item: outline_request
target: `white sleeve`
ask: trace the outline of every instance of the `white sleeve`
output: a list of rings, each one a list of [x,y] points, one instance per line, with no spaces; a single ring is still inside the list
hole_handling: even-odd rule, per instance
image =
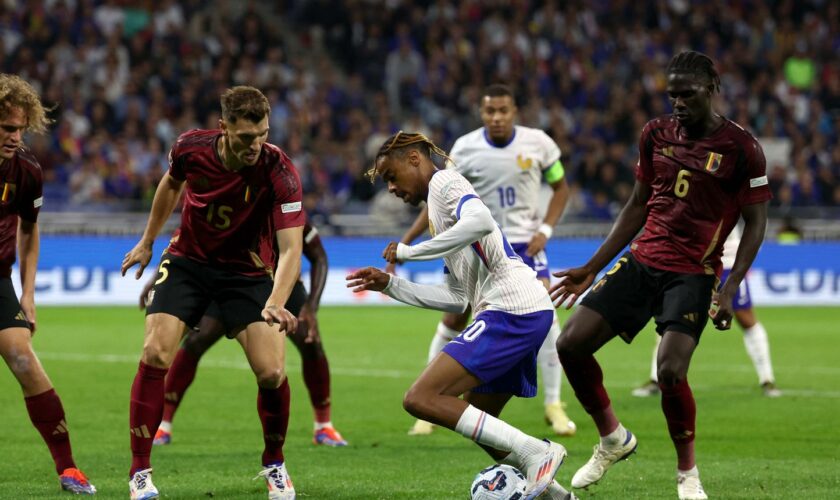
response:
[[[554,140],[543,131],[539,131],[539,136],[541,144],[540,150],[542,155],[540,168],[543,170],[550,168],[555,162],[561,158],[561,152],[559,147]]]
[[[422,285],[392,275],[387,286],[382,292],[387,295],[401,302],[418,307],[456,313],[463,313],[468,305],[466,294],[451,274],[446,274],[446,285]]]
[[[452,227],[431,239],[415,245],[398,244],[396,258],[401,261],[422,260],[434,260],[451,254],[477,241],[481,238],[493,232],[498,227],[489,210],[475,194],[466,194],[461,200],[455,214],[458,220]]]

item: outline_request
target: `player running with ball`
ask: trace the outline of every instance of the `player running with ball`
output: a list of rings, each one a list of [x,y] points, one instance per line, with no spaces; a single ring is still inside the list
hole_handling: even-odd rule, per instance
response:
[[[537,394],[536,355],[551,326],[554,313],[549,296],[535,274],[512,249],[487,208],[477,196],[470,183],[454,169],[438,170],[432,161],[432,154],[447,156],[424,135],[400,132],[385,141],[376,156],[371,178],[381,175],[391,193],[414,205],[427,201],[431,239],[416,245],[390,243],[382,255],[389,262],[443,258],[446,265],[446,284],[439,286],[420,285],[368,266],[347,276],[349,286],[356,292],[374,290],[414,306],[460,313],[471,306],[475,319],[432,360],[404,397],[403,406],[413,416],[453,430],[481,445],[495,460],[519,468],[527,477],[526,499],[535,498],[549,488],[551,498],[568,498],[569,494],[552,479],[567,454],[563,446],[529,436],[497,418],[511,396],[532,397]]]

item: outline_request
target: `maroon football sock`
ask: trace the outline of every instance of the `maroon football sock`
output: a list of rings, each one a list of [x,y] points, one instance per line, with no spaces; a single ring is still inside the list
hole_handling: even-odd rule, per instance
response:
[[[660,383],[662,409],[665,416],[669,431],[677,452],[678,460],[678,469],[683,470],[689,470],[695,465],[694,448],[696,412],[695,401],[687,380],[683,380],[676,384],[670,385]]]
[[[573,388],[578,399],[586,411],[591,414],[602,411],[610,406],[610,400],[603,384],[603,374],[600,366],[593,355],[584,356],[563,355],[560,360],[570,384]]]
[[[65,419],[65,415],[61,401],[55,390],[51,388],[47,391],[37,395],[24,398],[27,410],[31,421],[42,436],[49,449],[55,463],[57,473],[61,474],[65,468],[76,468],[73,460],[69,435]]]
[[[324,355],[311,358],[303,358],[302,363],[303,378],[307,388],[315,415],[316,422],[322,423],[330,421],[330,378],[328,361]]]
[[[575,392],[577,398],[585,410],[592,416],[601,436],[606,435],[615,430],[619,423],[612,411],[609,397],[603,384],[603,374],[600,366],[593,355],[582,356],[571,354],[561,354],[560,359],[568,380]]]
[[[259,388],[257,403],[258,413],[263,427],[265,448],[262,457],[262,465],[280,464],[284,461],[283,448],[289,422],[290,392],[288,381],[284,379],[282,384],[276,389]]]
[[[136,471],[150,468],[150,456],[154,435],[161,421],[164,399],[164,380],[168,370],[164,368],[158,368],[147,365],[141,361],[131,389],[130,414],[130,424],[132,461],[130,476]]]
[[[186,391],[193,381],[195,376],[200,357],[197,357],[182,347],[177,353],[166,378],[164,394],[165,400],[162,421],[171,422],[178,407]]]

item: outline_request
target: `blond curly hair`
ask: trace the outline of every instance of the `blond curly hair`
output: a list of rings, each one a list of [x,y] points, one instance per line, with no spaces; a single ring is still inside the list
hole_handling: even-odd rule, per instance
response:
[[[5,118],[14,106],[22,109],[27,119],[26,131],[42,134],[46,132],[51,121],[46,115],[48,110],[44,107],[38,94],[30,84],[18,76],[0,73],[0,119]]]

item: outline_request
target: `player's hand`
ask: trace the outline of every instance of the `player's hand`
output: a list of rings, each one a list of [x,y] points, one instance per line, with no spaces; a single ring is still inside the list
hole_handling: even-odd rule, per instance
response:
[[[381,291],[385,289],[391,279],[391,275],[372,267],[367,267],[356,271],[346,276],[347,284],[347,288],[351,288],[354,293],[365,291]]]
[[[397,252],[398,242],[390,242],[384,250],[382,256],[388,263],[393,264],[402,263],[397,260]]]
[[[298,324],[298,319],[291,313],[283,307],[272,303],[267,303],[261,313],[263,318],[268,324],[270,326],[278,325],[281,331],[290,332],[296,331]]]
[[[570,309],[578,299],[591,285],[595,278],[596,274],[583,267],[559,271],[552,274],[556,277],[561,279],[555,284],[549,289],[550,295],[555,307],[561,307],[567,300],[566,309]]]
[[[140,264],[135,274],[135,279],[139,279],[142,275],[145,268],[150,261],[152,254],[152,244],[140,240],[132,250],[125,254],[121,268],[121,275],[125,277],[126,271],[136,264]]]
[[[24,314],[26,320],[29,324],[31,332],[31,335],[34,335],[36,328],[36,315],[35,304],[33,295],[26,294],[21,296],[20,300],[20,304],[21,310]]]
[[[716,329],[724,331],[730,329],[732,325],[732,320],[734,315],[733,304],[734,292],[729,291],[725,284],[720,292],[713,293],[711,306],[709,311],[709,315],[713,322]]]
[[[546,245],[548,240],[546,236],[540,232],[536,232],[533,236],[528,244],[526,251],[526,256],[532,257],[537,254],[544,249]]]
[[[320,339],[316,312],[308,304],[304,304],[298,316],[299,325],[302,325],[306,327],[306,336],[304,340],[305,343],[320,343]]]
[[[140,294],[139,299],[139,307],[141,310],[147,308],[149,295],[155,283],[155,279],[153,277],[145,284]]]

